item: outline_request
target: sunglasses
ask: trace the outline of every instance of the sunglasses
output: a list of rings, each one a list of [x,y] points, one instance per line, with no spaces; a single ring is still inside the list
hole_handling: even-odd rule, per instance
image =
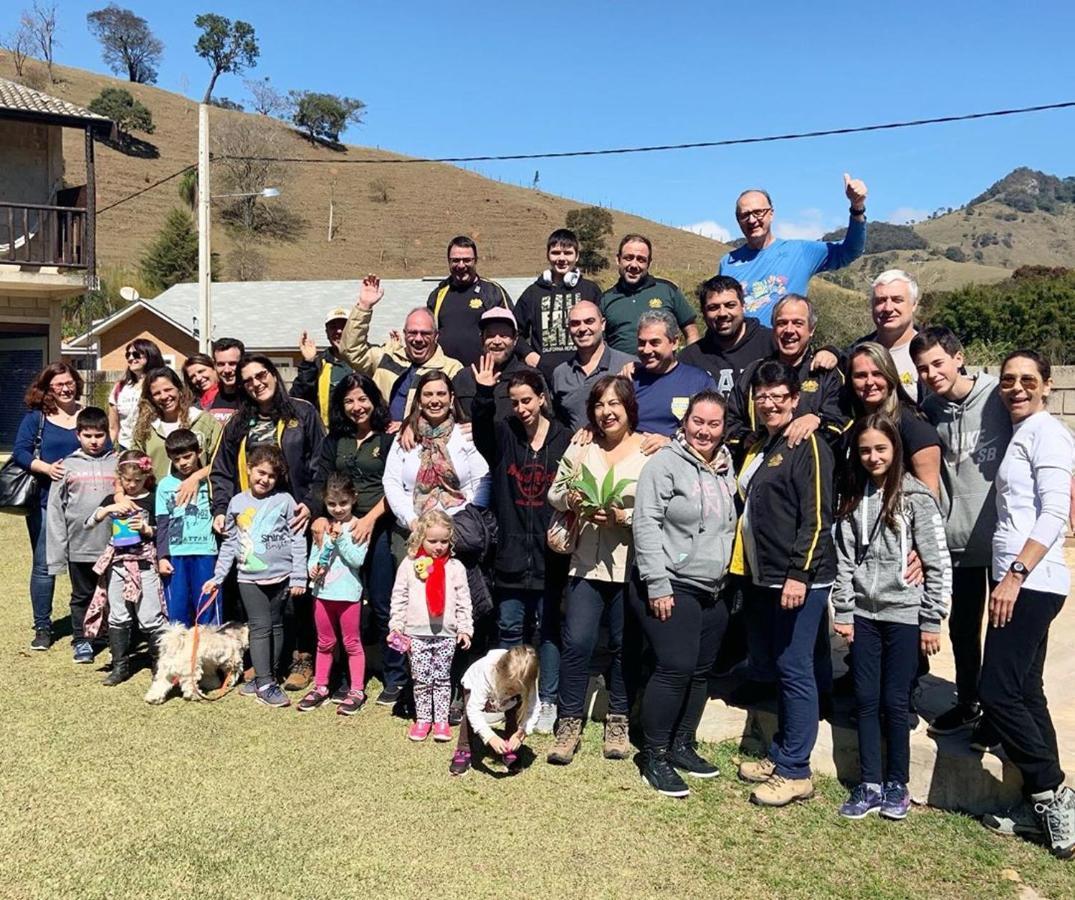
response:
[[[242,383],[244,387],[248,388],[252,387],[255,383],[265,385],[268,383],[271,376],[267,370],[261,370],[251,377],[243,378]]]
[[[999,380],[1000,389],[1011,390],[1015,389],[1017,385],[1028,391],[1035,391],[1041,386],[1041,382],[1039,378],[1030,374],[1025,374],[1018,376],[1011,374],[1003,374]]]
[[[126,359],[130,360],[137,359],[141,359],[145,358],[145,354],[139,351],[134,350],[128,351],[125,355]]]

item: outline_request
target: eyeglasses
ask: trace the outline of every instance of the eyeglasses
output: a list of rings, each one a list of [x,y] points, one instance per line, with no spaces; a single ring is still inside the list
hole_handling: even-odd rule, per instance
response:
[[[247,388],[252,387],[255,383],[263,385],[267,385],[271,377],[270,373],[266,370],[261,370],[253,375],[253,376],[242,379],[242,385]]]
[[[754,397],[755,402],[760,403],[767,403],[780,404],[787,401],[791,396],[790,392],[785,391],[783,392],[773,392],[756,394]]]
[[[145,354],[140,351],[136,350],[126,351],[125,358],[129,360],[145,358]]]
[[[62,391],[76,391],[76,384],[72,381],[67,382],[52,382],[50,388],[54,393]]]
[[[1028,391],[1036,391],[1041,385],[1040,379],[1033,375],[1029,374],[1025,374],[1018,376],[1011,374],[1003,374],[999,380],[999,385],[1002,390],[1011,390],[1015,389],[1017,385]]]
[[[736,216],[739,221],[744,222],[754,219],[759,220],[764,219],[768,214],[772,212],[772,207],[767,208],[737,212]]]

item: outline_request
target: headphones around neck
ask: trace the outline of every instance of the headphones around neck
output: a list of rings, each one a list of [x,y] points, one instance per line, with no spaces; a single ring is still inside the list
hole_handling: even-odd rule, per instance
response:
[[[564,283],[565,287],[572,288],[577,285],[581,276],[579,270],[575,269],[565,274],[564,279]],[[554,282],[552,270],[547,268],[543,273],[542,277],[546,282],[550,283]]]

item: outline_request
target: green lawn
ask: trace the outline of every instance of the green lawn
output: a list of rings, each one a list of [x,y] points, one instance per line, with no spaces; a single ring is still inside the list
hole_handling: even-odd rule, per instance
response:
[[[157,897],[435,896],[444,897],[1017,897],[1024,884],[1050,898],[1075,897],[1075,866],[1054,861],[1039,849],[993,836],[967,817],[916,809],[905,823],[844,823],[835,813],[844,791],[836,782],[824,781],[813,801],[782,811],[760,811],[747,803],[748,790],[734,779],[735,747],[711,748],[726,773],[681,802],[661,798],[640,784],[634,764],[601,759],[598,728],[590,726],[581,756],[569,768],[550,767],[539,759],[548,740],[535,740],[539,761],[514,779],[473,772],[458,781],[447,776],[448,747],[407,742],[404,723],[371,705],[349,720],[324,709],[305,715],[265,707],[234,695],[212,704],[171,700],[161,708],[143,704],[148,670],[117,689],[102,688],[100,667],[73,666],[66,638],[49,653],[29,652],[26,540],[21,520],[0,519],[0,580],[11,588],[0,597],[0,654],[7,691],[0,707],[0,896]],[[67,580],[58,582],[58,608],[62,610]]]

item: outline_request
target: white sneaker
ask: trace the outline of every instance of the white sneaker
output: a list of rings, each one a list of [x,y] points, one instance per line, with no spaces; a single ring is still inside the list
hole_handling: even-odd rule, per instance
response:
[[[1040,795],[1034,795],[1030,798],[1034,803],[1034,808],[1041,821],[1049,848],[1053,855],[1063,859],[1071,859],[1075,854],[1075,791],[1062,785],[1050,798]]]
[[[553,734],[558,712],[556,704],[545,702],[541,702],[539,715],[535,729],[536,732],[542,734]]]

